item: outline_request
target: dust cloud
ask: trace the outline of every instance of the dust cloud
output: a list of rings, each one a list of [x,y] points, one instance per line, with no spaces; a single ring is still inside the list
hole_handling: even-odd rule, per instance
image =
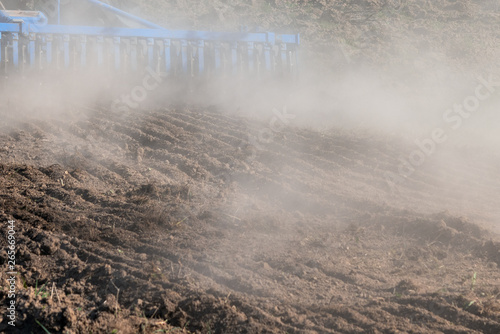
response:
[[[46,68],[40,73],[5,73],[0,92],[0,153],[2,217],[18,220],[22,275],[27,293],[18,298],[28,329],[40,331],[41,322],[52,331],[142,332],[164,331],[237,333],[250,332],[417,332],[483,331],[498,332],[499,240],[491,231],[500,232],[498,196],[500,189],[500,83],[498,35],[500,9],[495,1],[463,0],[417,0],[267,1],[263,0],[165,1],[106,1],[174,29],[237,30],[239,24],[261,23],[266,31],[301,32],[299,75],[256,76],[245,72],[233,76],[208,74],[203,77],[168,77],[147,66],[135,74],[112,71],[113,42],[106,38],[106,65],[99,70]],[[92,24],[103,26],[126,23],[78,1],[65,1],[64,24]],[[42,287],[57,286],[62,297],[47,305]]]
[[[436,203],[435,210],[454,208],[458,213],[500,217],[493,204],[485,205],[497,189],[485,187],[489,179],[497,179],[498,156],[500,116],[497,111],[500,106],[498,65],[488,49],[488,57],[466,57],[461,54],[439,48],[439,40],[446,37],[438,30],[405,36],[407,21],[391,27],[386,23],[378,32],[386,36],[392,34],[400,38],[370,41],[375,49],[392,55],[390,60],[382,56],[374,62],[368,60],[374,53],[350,55],[355,47],[337,38],[318,54],[312,40],[303,39],[300,57],[300,75],[296,78],[261,79],[242,76],[235,78],[213,78],[191,82],[158,78],[147,72],[128,80],[113,78],[113,74],[91,73],[58,74],[35,79],[23,80],[17,85],[10,77],[3,92],[6,108],[34,118],[54,117],[82,117],[82,113],[68,113],[68,110],[79,110],[80,106],[100,106],[118,114],[132,109],[143,110],[168,107],[197,108],[208,106],[222,112],[260,122],[249,134],[247,141],[265,149],[271,140],[260,141],[259,136],[276,116],[276,112],[288,115],[285,124],[280,124],[281,129],[306,128],[327,136],[343,133],[369,140],[373,138],[388,145],[402,145],[402,149],[386,154],[396,154],[385,175],[389,190],[381,198],[386,201],[397,201],[412,208],[419,208],[410,203],[416,181],[435,176],[432,186],[441,190],[428,196]],[[95,25],[106,21],[106,15],[93,13],[82,3],[72,10],[67,10],[64,23],[80,23],[90,17]],[[156,85],[137,103],[126,102],[137,87],[143,87],[145,81]],[[479,12],[465,22],[474,23],[485,13]],[[358,40],[368,33],[367,29],[361,29],[354,35]],[[472,210],[478,202],[482,205],[483,215]],[[455,192],[461,192],[460,201],[446,195]],[[459,44],[457,51],[467,47]],[[82,17],[81,12],[87,12],[87,17]],[[484,44],[491,43],[486,38]]]

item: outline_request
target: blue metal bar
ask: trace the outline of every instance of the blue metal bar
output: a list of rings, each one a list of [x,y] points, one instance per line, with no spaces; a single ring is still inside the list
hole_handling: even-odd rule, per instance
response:
[[[11,32],[20,32],[19,24],[15,23],[0,23],[0,32],[4,33]]]
[[[77,62],[78,43],[80,43],[80,62],[82,67],[87,66],[87,39],[97,40],[95,49],[90,50],[94,56],[97,51],[97,62],[100,67],[105,63],[111,65],[114,49],[114,66],[117,70],[124,66],[121,59],[121,38],[130,39],[130,65],[133,70],[138,70],[138,39],[146,43],[144,62],[156,71],[177,72],[181,70],[185,74],[194,74],[197,66],[200,75],[209,70],[218,73],[230,71],[234,74],[243,69],[252,72],[274,71],[281,65],[280,71],[296,74],[298,70],[298,46],[300,42],[300,36],[262,32],[249,33],[245,31],[237,33],[202,31],[178,31],[168,30],[124,12],[96,0],[86,0],[91,2],[149,27],[145,29],[107,27],[42,25],[43,19],[36,22],[23,21],[15,23],[0,23],[0,45],[3,37],[3,47],[9,46],[13,49],[12,58],[13,67],[18,69],[21,49],[23,50],[23,58],[32,68],[37,60],[36,56],[37,38],[42,41],[41,48],[45,51],[48,65],[52,62],[52,33],[57,37],[55,47],[58,52],[58,66],[69,68],[70,62],[70,46],[75,45],[75,67]],[[11,55],[11,52],[0,54],[0,60],[10,61]],[[58,22],[60,22],[60,0],[58,1]],[[165,55],[164,65],[157,66]],[[103,53],[109,49],[109,60]],[[164,43],[163,50],[157,49],[162,42]],[[107,38],[113,41],[108,47]]]
[[[276,36],[276,40],[284,43],[293,44],[300,44],[300,34],[292,35],[282,34],[284,35],[278,35]]]
[[[42,33],[62,34],[79,35],[83,34],[97,36],[122,37],[143,37],[145,38],[199,40],[226,42],[235,42],[233,41],[262,43],[269,42],[267,33],[233,33],[223,32],[195,31],[147,29],[119,28],[80,26],[69,26],[48,25],[39,27],[33,32]],[[278,35],[277,40],[286,40],[284,43],[295,44],[296,35]],[[19,28],[10,30],[19,32]],[[18,25],[8,24],[4,24],[16,27]],[[0,24],[0,30],[2,30],[2,24]]]
[[[129,68],[128,58],[132,71],[137,71],[139,66],[149,65],[149,69],[157,72],[164,71],[168,74],[198,75],[203,76],[206,72],[218,74],[229,72],[236,74],[240,71],[261,74],[268,72],[280,71],[287,74],[298,75],[298,68],[300,35],[278,34],[267,32],[255,32],[251,33],[246,30],[236,33],[182,30],[178,31],[168,30],[151,22],[142,19],[97,0],[86,0],[90,3],[146,27],[141,29],[131,28],[79,26],[61,26],[61,0],[57,0],[57,25],[47,25],[46,15],[39,13],[9,13],[16,16],[16,23],[6,23],[0,19],[0,60],[10,69],[19,69],[21,61],[33,69],[39,60],[42,68],[45,54],[46,62],[50,67],[53,61],[53,51],[57,52],[57,68],[67,68],[71,65],[77,67],[85,68],[89,60],[87,56],[97,60],[98,67],[113,66],[117,71],[124,67]],[[97,42],[87,45],[87,40]],[[35,53],[40,50],[40,60]],[[128,54],[122,59],[122,51]],[[51,36],[55,36],[55,45]],[[122,41],[126,42],[122,49]]]
[[[146,20],[143,19],[131,14],[109,5],[97,0],[86,0],[89,2],[99,6],[104,9],[112,12],[132,20],[145,26],[150,28],[157,29],[164,29],[163,27]]]

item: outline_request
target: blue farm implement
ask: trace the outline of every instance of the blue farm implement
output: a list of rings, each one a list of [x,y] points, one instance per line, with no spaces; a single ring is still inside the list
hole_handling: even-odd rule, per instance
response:
[[[297,73],[299,35],[267,32],[225,32],[169,30],[97,0],[80,0],[98,11],[118,18],[112,26],[86,25],[70,25],[66,24],[60,2],[55,0],[54,12],[3,10],[0,15],[1,49],[0,55],[1,73],[5,76],[18,73],[56,71],[96,69],[108,73],[126,74],[133,73],[142,73],[147,70],[174,77],[204,77],[241,75],[294,77]]]

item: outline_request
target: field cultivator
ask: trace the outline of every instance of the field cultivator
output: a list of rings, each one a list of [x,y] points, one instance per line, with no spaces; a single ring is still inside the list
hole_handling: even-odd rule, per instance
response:
[[[209,78],[216,76],[250,75],[255,77],[278,76],[293,77],[297,74],[299,34],[280,34],[269,32],[226,32],[169,30],[97,0],[80,0],[79,4],[85,3],[102,17],[114,17],[113,24],[94,24],[96,20],[90,20],[88,25],[68,25],[64,18],[67,5],[61,5],[61,1],[54,0],[53,10],[49,12],[35,11],[3,10],[0,16],[1,47],[0,58],[0,74],[7,76],[18,74],[73,71],[85,71],[95,69],[100,72],[124,75],[152,71],[173,77],[189,77]]]

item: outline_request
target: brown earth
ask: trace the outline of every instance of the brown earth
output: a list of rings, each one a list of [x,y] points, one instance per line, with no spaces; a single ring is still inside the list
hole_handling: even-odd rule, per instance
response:
[[[387,171],[397,174],[401,156],[406,159],[416,146],[397,137],[343,129],[321,132],[288,124],[263,142],[258,138],[269,131],[272,118],[256,120],[246,115],[227,114],[214,107],[174,107],[133,111],[119,115],[106,108],[66,107],[63,113],[37,117],[46,110],[25,109],[14,103],[1,103],[0,114],[0,219],[3,236],[0,240],[3,289],[0,293],[1,305],[8,304],[7,221],[15,219],[17,314],[16,329],[9,326],[4,307],[1,312],[0,332],[43,333],[500,333],[500,239],[496,233],[500,220],[498,204],[500,156],[490,150],[471,147],[446,147],[426,159],[425,164],[396,184],[387,183]],[[147,1],[129,0],[129,4],[140,3],[144,15],[170,28],[234,30],[238,24],[259,25],[273,31],[302,32],[304,63],[327,74],[364,65],[398,68],[403,86],[416,80],[421,73],[434,73],[444,62],[452,71],[491,72],[499,68],[484,64],[498,57],[499,6],[495,0],[384,1],[372,0],[312,1]]]
[[[288,126],[277,132],[270,143],[250,143],[268,123],[204,108],[131,111],[125,115],[80,107],[69,115],[40,119],[3,109],[0,143],[0,219],[6,236],[8,219],[15,219],[17,250],[17,326],[19,333],[64,333],[500,333],[500,245],[498,236],[456,213],[465,210],[460,197],[475,188],[476,194],[469,206],[485,208],[484,214],[471,212],[480,222],[490,221],[500,180],[488,178],[499,166],[481,162],[481,152],[469,151],[469,163],[447,166],[450,175],[463,175],[464,179],[448,179],[449,188],[439,187],[433,160],[399,186],[396,194],[386,181],[383,171],[392,170],[408,147],[387,138],[374,138],[362,133],[323,133]],[[0,238],[2,267],[7,267],[6,239]],[[0,331],[12,333],[3,310]],[[6,283],[0,295],[2,305],[8,303]]]

